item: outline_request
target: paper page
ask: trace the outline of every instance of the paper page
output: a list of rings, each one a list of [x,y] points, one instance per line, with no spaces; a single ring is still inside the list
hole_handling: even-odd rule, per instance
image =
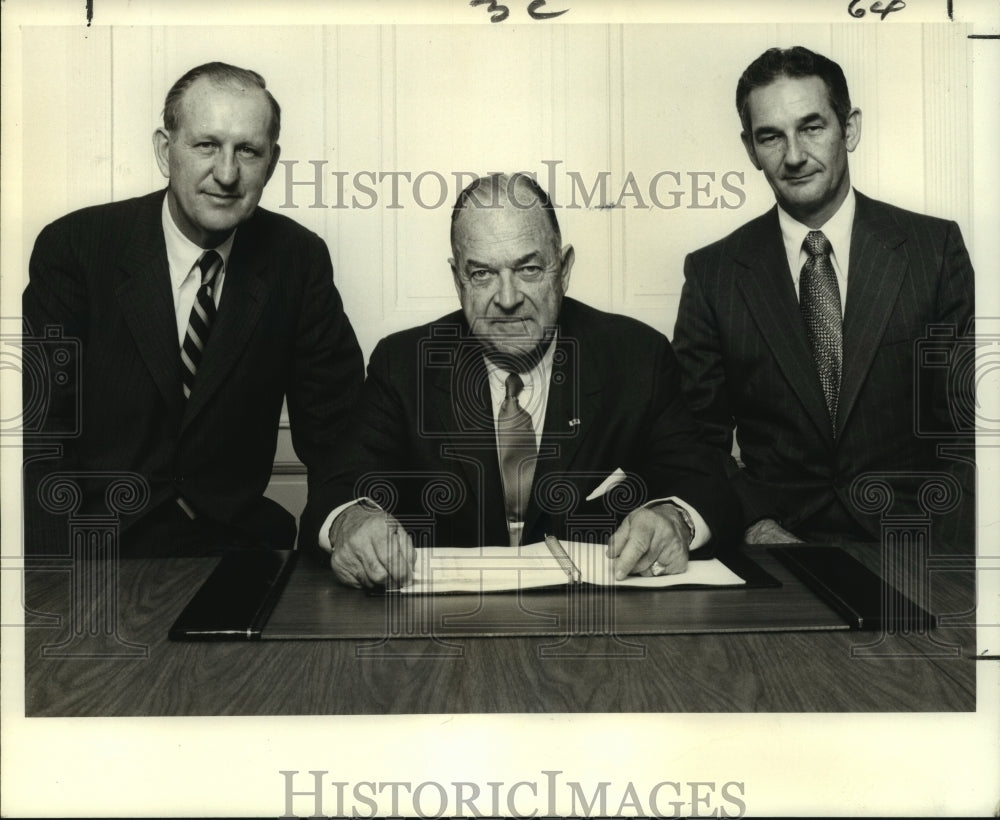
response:
[[[515,548],[506,547],[462,548],[432,548],[418,550],[413,582],[399,591],[406,594],[469,593],[490,592],[547,587],[567,584],[569,579],[546,545],[540,542]],[[602,586],[614,584],[625,587],[658,588],[690,584],[710,586],[744,585],[745,581],[716,559],[689,562],[685,573],[652,577],[632,576],[615,583],[611,561],[605,556],[605,545],[566,541],[562,546],[581,572],[581,581]]]
[[[418,550],[413,582],[399,591],[406,594],[454,593],[461,592],[475,593],[537,588],[568,584],[569,578],[543,542],[517,548],[505,547],[459,548],[431,548]]]
[[[604,586],[611,585],[630,587],[659,588],[682,585],[731,586],[744,585],[745,581],[717,559],[689,561],[687,569],[684,573],[647,577],[632,575],[621,581],[615,581],[612,561],[606,557],[606,549],[605,545],[577,542],[566,542],[561,545],[580,570],[583,582]]]

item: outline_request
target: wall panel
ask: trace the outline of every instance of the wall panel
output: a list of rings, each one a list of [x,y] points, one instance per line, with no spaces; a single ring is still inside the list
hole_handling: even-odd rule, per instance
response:
[[[625,27],[617,62],[622,100],[620,186],[633,174],[644,197],[641,203],[635,198],[624,199],[622,235],[622,301],[615,308],[639,317],[666,333],[671,332],[683,279],[683,261],[685,254],[724,235],[769,205],[769,190],[753,171],[740,141],[740,126],[734,103],[736,81],[745,65],[774,41],[767,26],[724,26],[716,27]],[[744,201],[721,185],[727,174],[730,185],[744,191]]]
[[[972,157],[971,142],[968,138],[970,126],[971,72],[967,39],[961,36],[969,30],[966,26],[947,28],[927,28],[922,32],[923,94],[925,102],[923,135],[925,164],[925,209],[929,213],[958,221],[962,227],[969,226],[972,197],[971,172]]]
[[[115,120],[112,103],[111,41],[109,29],[95,30],[82,38],[76,29],[25,27],[24,32],[24,111],[20,120],[23,138],[23,203],[21,212],[26,272],[28,256],[38,233],[44,226],[67,211],[111,200],[113,165],[111,138]]]

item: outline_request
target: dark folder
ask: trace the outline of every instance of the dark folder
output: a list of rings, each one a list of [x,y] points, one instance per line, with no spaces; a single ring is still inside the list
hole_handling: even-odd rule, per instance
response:
[[[897,631],[926,630],[936,626],[936,618],[841,548],[825,546],[796,546],[770,547],[769,551],[819,597],[846,620],[851,629],[864,630]]]
[[[280,595],[295,563],[297,553],[289,550],[235,550],[226,554],[177,619],[168,633],[171,640],[202,640],[206,641],[259,640],[264,626]]]

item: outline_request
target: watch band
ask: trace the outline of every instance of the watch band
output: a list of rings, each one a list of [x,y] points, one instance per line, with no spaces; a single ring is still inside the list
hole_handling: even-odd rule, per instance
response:
[[[694,541],[695,535],[695,529],[694,522],[689,512],[682,506],[670,500],[666,499],[647,505],[647,507],[651,509],[658,506],[669,505],[678,511],[688,531],[689,538],[687,544],[688,547]]]

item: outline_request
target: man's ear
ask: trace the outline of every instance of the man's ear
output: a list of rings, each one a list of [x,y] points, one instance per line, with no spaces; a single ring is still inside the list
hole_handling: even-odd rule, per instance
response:
[[[152,137],[155,158],[160,171],[163,177],[169,179],[170,175],[169,170],[169,154],[170,134],[162,127],[155,130]]]
[[[575,258],[575,252],[572,245],[568,245],[564,246],[561,252],[561,267],[560,276],[562,291],[564,294],[568,289],[571,273]]]
[[[853,152],[859,143],[861,135],[862,113],[859,108],[853,108],[847,116],[845,126],[845,144],[848,152]]]
[[[273,148],[266,175],[265,184],[269,181],[275,170],[281,151],[280,145],[276,143]]]
[[[462,294],[461,283],[459,275],[458,266],[454,258],[449,258],[448,261],[453,277],[453,284],[460,299]]]
[[[741,134],[741,139],[748,156],[755,169],[759,171],[761,170],[761,166],[757,159],[752,137],[744,131]]]

